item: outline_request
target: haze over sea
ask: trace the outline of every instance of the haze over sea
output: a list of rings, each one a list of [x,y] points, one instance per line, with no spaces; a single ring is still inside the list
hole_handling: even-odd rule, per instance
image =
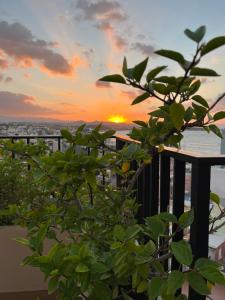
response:
[[[221,153],[221,148],[220,150],[221,144],[221,139],[214,134],[212,133],[208,133],[203,130],[188,130],[183,133],[184,137],[181,143],[181,149],[189,151],[207,154],[213,155],[217,155]],[[125,135],[129,133],[129,131],[128,130],[124,130],[122,131],[117,131],[117,133]]]

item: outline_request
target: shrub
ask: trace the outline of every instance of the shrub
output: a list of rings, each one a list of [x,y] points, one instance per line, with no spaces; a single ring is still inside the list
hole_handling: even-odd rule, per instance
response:
[[[210,295],[210,287],[215,283],[225,284],[225,280],[218,264],[206,258],[194,259],[189,243],[184,240],[173,242],[172,237],[193,222],[193,211],[186,212],[178,218],[167,212],[146,218],[144,224],[138,224],[135,215],[138,209],[134,197],[134,188],[138,175],[145,167],[157,151],[163,151],[164,144],[178,147],[182,137],[182,132],[188,128],[200,127],[221,137],[220,129],[213,122],[225,118],[225,112],[218,112],[212,115],[212,110],[224,96],[219,97],[213,104],[209,104],[198,92],[201,82],[197,77],[208,76],[217,76],[216,72],[210,69],[198,67],[202,57],[211,51],[225,44],[225,37],[217,37],[206,43],[202,42],[206,28],[202,26],[195,31],[185,30],[185,34],[196,43],[197,47],[192,61],[187,61],[181,53],[169,50],[158,50],[157,54],[173,60],[181,66],[184,75],[178,77],[158,75],[167,67],[161,66],[148,72],[145,82],[142,83],[142,78],[147,66],[148,58],[132,68],[128,68],[126,58],[123,63],[123,75],[117,74],[106,76],[100,80],[125,84],[143,91],[131,104],[135,105],[149,98],[157,98],[162,104],[157,110],[150,112],[148,122],[134,121],[139,127],[133,128],[130,136],[140,143],[125,145],[121,150],[109,149],[106,141],[115,133],[110,130],[102,133],[99,125],[90,133],[84,133],[85,124],[79,127],[73,136],[68,130],[62,130],[62,135],[70,145],[67,151],[41,155],[23,144],[17,145],[7,145],[6,149],[16,151],[30,165],[36,184],[46,190],[49,196],[33,206],[33,197],[14,208],[21,219],[21,223],[28,228],[28,237],[19,241],[31,249],[32,253],[29,257],[25,258],[24,263],[38,268],[44,273],[47,280],[49,293],[57,292],[59,298],[64,300],[79,299],[105,300],[110,299],[134,299],[139,294],[150,299],[156,299],[160,296],[165,300],[186,300],[186,296],[180,294],[183,283],[187,281],[196,292],[202,295]],[[111,184],[102,185],[101,178],[109,170],[121,178],[120,188]],[[164,266],[164,262],[173,256],[180,264],[180,269],[169,272]],[[44,242],[47,238],[54,241],[50,250],[44,250]],[[90,148],[90,155],[85,151],[77,151],[77,145]],[[131,169],[131,161],[136,161],[138,166],[137,172]],[[178,229],[172,234],[169,229],[173,223]],[[104,157],[100,154],[103,147],[105,151]]]

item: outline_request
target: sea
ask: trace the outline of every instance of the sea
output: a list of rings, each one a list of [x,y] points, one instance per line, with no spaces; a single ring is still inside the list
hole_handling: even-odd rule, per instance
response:
[[[180,148],[184,150],[194,152],[211,155],[217,155],[221,154],[221,146],[222,140],[213,133],[207,133],[206,131],[202,130],[188,130],[183,133],[183,138],[181,142]],[[128,130],[125,130],[121,131],[117,131],[118,134],[126,135],[130,132]]]

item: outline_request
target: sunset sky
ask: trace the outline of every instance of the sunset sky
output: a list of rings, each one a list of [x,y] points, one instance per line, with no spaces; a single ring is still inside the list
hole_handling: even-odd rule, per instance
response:
[[[153,52],[162,48],[176,50],[182,52],[189,60],[195,48],[194,43],[186,38],[183,33],[185,28],[195,29],[203,24],[207,26],[206,40],[218,35],[225,35],[225,0],[219,0],[156,0],[123,0],[117,1],[103,0],[0,0],[0,119],[22,119],[63,120],[67,121],[80,120],[91,121],[98,120],[105,121],[114,115],[124,117],[127,122],[138,119],[145,119],[148,112],[156,107],[159,103],[147,101],[137,106],[129,106],[133,99],[138,95],[136,90],[115,84],[108,84],[96,81],[102,76],[120,72],[124,54],[127,58],[129,66],[133,66],[148,56],[150,57],[148,68],[150,69],[158,65],[169,65],[169,72],[178,75],[183,73],[176,63],[170,63],[165,59],[156,56]],[[206,56],[200,65],[216,70],[222,77],[206,79],[201,89],[202,95],[211,101],[225,90],[225,46]],[[225,109],[225,100],[222,105]]]

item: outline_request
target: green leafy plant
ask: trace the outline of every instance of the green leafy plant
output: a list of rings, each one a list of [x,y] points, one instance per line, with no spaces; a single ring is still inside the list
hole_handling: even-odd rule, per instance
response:
[[[155,53],[179,64],[184,73],[181,77],[159,75],[167,66],[161,66],[149,71],[142,82],[148,59],[129,69],[125,57],[122,70],[123,75],[117,74],[106,76],[99,80],[129,85],[144,92],[131,103],[135,105],[148,99],[157,98],[162,104],[158,109],[149,113],[149,120],[145,122],[138,120],[130,135],[137,143],[126,144],[120,151],[107,145],[107,141],[115,131],[102,132],[100,125],[90,132],[85,132],[85,124],[78,128],[75,134],[63,129],[61,133],[70,146],[65,152],[40,153],[23,144],[8,144],[3,147],[5,152],[16,152],[18,156],[30,166],[33,182],[47,193],[46,198],[39,202],[34,200],[33,196],[14,207],[14,213],[19,216],[18,222],[28,229],[27,238],[18,240],[31,249],[32,254],[24,259],[24,264],[37,267],[43,272],[48,283],[49,294],[56,292],[60,300],[85,299],[95,300],[120,299],[131,300],[140,295],[152,300],[160,298],[164,300],[184,300],[188,298],[180,292],[185,281],[200,295],[210,295],[212,286],[216,283],[225,284],[225,277],[220,271],[220,265],[206,258],[194,259],[189,242],[182,240],[176,242],[171,239],[182,230],[189,227],[193,221],[193,211],[187,211],[178,218],[167,212],[146,218],[143,224],[138,224],[135,217],[138,207],[134,197],[135,184],[139,175],[157,151],[163,151],[163,147],[168,145],[178,147],[184,130],[194,127],[200,127],[221,137],[220,129],[213,123],[225,117],[225,112],[218,112],[212,116],[212,111],[225,95],[220,96],[212,105],[198,93],[201,83],[197,76],[218,76],[215,71],[199,67],[202,56],[225,44],[225,37],[218,37],[206,43],[202,42],[206,28],[202,26],[195,31],[185,30],[185,34],[196,43],[196,51],[191,62],[186,60],[182,54],[172,50],[160,50]],[[180,265],[179,270],[168,271],[164,265],[173,256]],[[120,177],[120,187],[112,183],[103,183],[110,172],[110,177],[116,175]],[[48,239],[53,241],[50,249],[45,249],[45,243]],[[135,160],[138,167],[136,171],[130,167]],[[171,233],[172,224],[177,227],[176,231]],[[211,195],[212,200],[217,201],[215,196]]]

